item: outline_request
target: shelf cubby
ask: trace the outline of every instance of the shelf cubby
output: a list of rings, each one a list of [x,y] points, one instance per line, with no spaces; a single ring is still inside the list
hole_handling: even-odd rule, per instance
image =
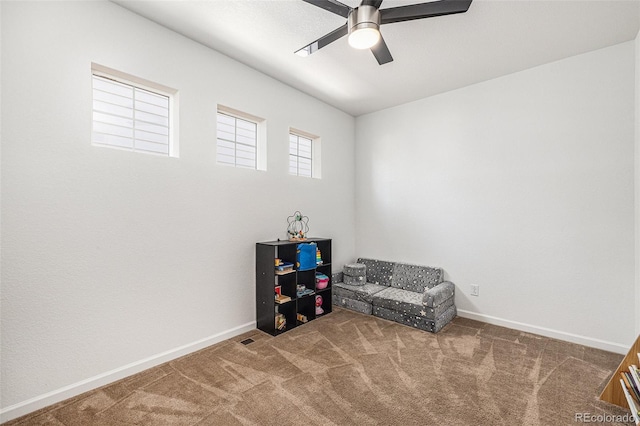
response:
[[[329,314],[332,310],[331,290],[329,286],[327,289],[322,290],[318,290],[316,291],[316,295],[318,295],[322,297],[322,302],[321,307],[323,311],[324,311],[322,315]]]

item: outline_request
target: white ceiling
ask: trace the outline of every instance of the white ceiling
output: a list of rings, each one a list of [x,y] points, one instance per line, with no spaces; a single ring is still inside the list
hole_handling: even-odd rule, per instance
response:
[[[474,0],[467,13],[384,25],[381,31],[394,58],[393,62],[380,66],[369,50],[361,51],[350,48],[345,37],[307,57],[296,56],[293,52],[345,23],[344,18],[299,0],[215,0],[203,1],[183,0],[165,1],[113,0],[121,6],[227,55],[249,66],[355,116],[397,105],[515,72],[567,57],[634,39],[640,28],[640,0],[551,0]],[[383,0],[382,8],[415,3],[421,0]],[[341,0],[348,6],[357,7],[359,0]]]

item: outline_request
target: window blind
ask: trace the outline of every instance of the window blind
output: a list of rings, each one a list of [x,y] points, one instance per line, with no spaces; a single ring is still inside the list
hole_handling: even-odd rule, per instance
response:
[[[168,96],[157,93],[97,75],[93,75],[93,123],[92,140],[94,144],[104,145],[139,151],[169,155],[170,132],[169,123],[169,110],[170,100]]]
[[[307,138],[296,134],[290,133],[289,164],[289,170],[290,174],[299,176],[312,177],[312,139]]]
[[[257,123],[223,113],[218,111],[217,116],[217,161],[220,163],[241,167],[256,169]]]

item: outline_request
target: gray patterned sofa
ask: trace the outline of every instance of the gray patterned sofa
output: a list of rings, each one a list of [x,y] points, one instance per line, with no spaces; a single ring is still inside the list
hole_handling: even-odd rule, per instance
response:
[[[435,333],[439,331],[456,316],[457,312],[454,302],[455,285],[443,279],[442,269],[396,262],[391,262],[372,259],[358,258],[357,263],[366,266],[366,281],[359,282],[342,273],[333,274],[333,290],[332,303],[337,306],[376,316]],[[356,265],[345,265],[345,269]]]

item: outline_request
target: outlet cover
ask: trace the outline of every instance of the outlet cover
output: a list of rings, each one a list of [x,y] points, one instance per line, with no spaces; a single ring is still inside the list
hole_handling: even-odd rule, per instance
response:
[[[474,296],[479,296],[479,285],[471,285],[471,295]]]

